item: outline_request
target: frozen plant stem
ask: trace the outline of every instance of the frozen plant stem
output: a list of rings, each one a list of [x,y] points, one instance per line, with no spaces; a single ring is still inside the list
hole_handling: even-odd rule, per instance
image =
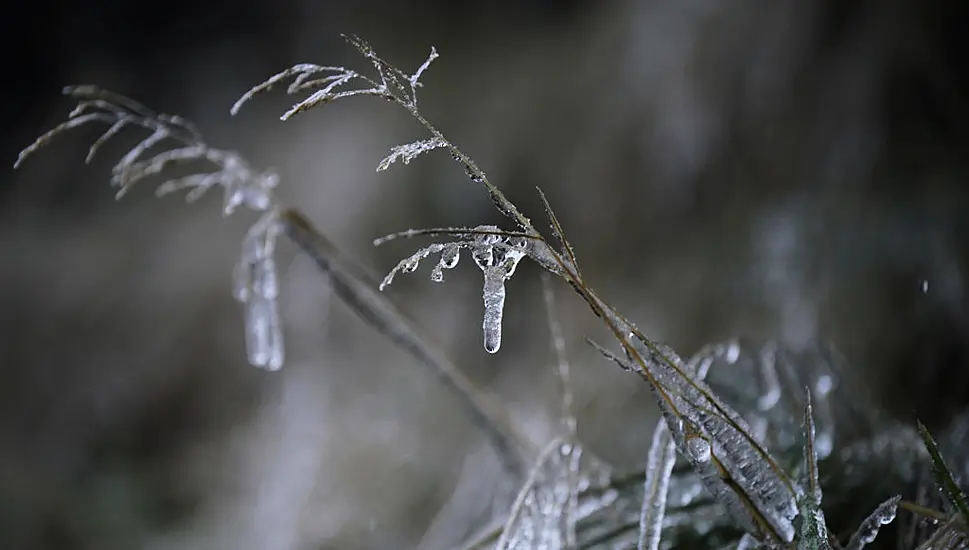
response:
[[[452,144],[418,112],[416,92],[420,76],[437,55],[435,50],[414,74],[405,73],[377,56],[369,45],[354,36],[346,38],[374,66],[375,78],[344,68],[301,64],[274,75],[245,94],[233,108],[233,114],[244,101],[284,80],[293,78],[287,92],[294,94],[321,88],[283,114],[284,120],[309,108],[346,97],[364,95],[379,97],[404,108],[431,136],[392,151],[390,159],[407,150],[408,159],[433,149],[445,149],[473,182],[484,186],[497,209],[519,227],[513,242],[482,237],[473,244],[465,239],[450,244],[471,248],[475,261],[484,273],[485,314],[483,321],[486,351],[496,352],[500,345],[500,323],[504,302],[504,281],[512,275],[519,260],[526,255],[547,270],[564,278],[618,339],[628,359],[619,364],[643,377],[652,387],[676,445],[684,452],[702,445],[708,450],[695,456],[693,466],[711,492],[745,530],[764,543],[789,543],[795,534],[792,522],[797,510],[793,483],[756,439],[740,416],[683,369],[682,362],[672,349],[651,341],[589,287],[581,274],[571,245],[544,195],[540,193],[559,249],[550,244],[522,213],[517,209],[464,152]],[[430,251],[423,249],[391,271],[411,272]],[[340,88],[358,83],[359,88]],[[329,76],[314,81],[321,73]]]

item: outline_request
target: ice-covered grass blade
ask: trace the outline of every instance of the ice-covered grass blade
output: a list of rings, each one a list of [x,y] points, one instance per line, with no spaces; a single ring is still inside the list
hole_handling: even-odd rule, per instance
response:
[[[960,489],[942,455],[935,440],[929,431],[922,423],[918,422],[917,426],[920,435],[931,458],[934,476],[939,487],[945,494],[953,508],[962,516],[962,521],[969,526],[969,507],[965,493]]]
[[[505,469],[513,479],[525,479],[532,458],[539,454],[539,449],[511,423],[502,405],[488,392],[480,388],[471,380],[438,348],[430,344],[430,339],[413,326],[413,322],[389,299],[378,291],[370,276],[343,254],[313,226],[311,222],[295,210],[285,210],[280,217],[284,233],[307,254],[330,279],[335,293],[357,314],[373,328],[430,369],[436,378],[457,397],[475,425],[484,432],[495,449]]]
[[[860,550],[875,540],[881,527],[890,523],[895,519],[899,502],[901,498],[899,494],[881,503],[862,523],[851,537],[844,550]]]

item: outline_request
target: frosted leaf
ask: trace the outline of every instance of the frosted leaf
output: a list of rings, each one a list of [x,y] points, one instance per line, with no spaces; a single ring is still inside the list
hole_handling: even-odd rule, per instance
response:
[[[814,398],[813,413],[816,425],[815,448],[820,460],[830,455],[834,446],[834,405],[831,396],[838,383],[836,365],[830,352],[819,346],[812,346],[797,352],[771,341],[758,347],[748,343],[730,342],[706,348],[691,359],[691,363],[707,366],[711,372],[708,383],[715,393],[731,404],[748,422],[756,438],[769,448],[778,450],[800,448],[802,443],[799,419],[803,410],[805,386],[810,387]],[[843,401],[839,401],[839,412],[845,412],[852,405],[842,405]]]
[[[821,508],[822,492],[818,476],[818,457],[815,445],[815,430],[810,390],[806,394],[806,402],[803,419],[804,457],[806,476],[806,484],[798,499],[799,516],[795,521],[797,532],[796,540],[798,550],[810,550],[829,549],[828,534],[825,518]]]
[[[572,490],[568,485],[569,471],[568,465],[570,453],[579,452],[580,448],[558,439],[550,444],[543,452],[518,496],[495,550],[522,550],[561,549],[565,548],[568,526],[568,514],[566,509],[569,503]]]
[[[797,505],[792,484],[763,446],[758,443],[744,419],[723,401],[702,381],[690,373],[689,369],[674,351],[667,346],[640,338],[637,332],[630,330],[627,342],[642,361],[642,366],[634,362],[630,349],[626,349],[629,361],[624,361],[632,371],[646,367],[653,391],[675,442],[681,453],[690,458],[690,442],[698,436],[710,444],[711,460],[691,460],[691,465],[709,491],[739,526],[759,539],[776,538],[781,542],[790,542],[794,535],[793,519],[797,516]],[[760,527],[765,521],[772,533],[763,533]],[[695,458],[703,458],[706,453],[701,453]]]
[[[844,550],[860,550],[865,546],[875,540],[881,527],[890,523],[895,519],[897,509],[901,496],[897,495],[879,505],[862,523],[846,545]]]
[[[490,353],[495,353],[500,349],[502,332],[502,323],[503,309],[506,295],[504,286],[505,272],[501,267],[488,267],[483,270],[484,276],[483,292],[484,310],[483,320],[484,348]]]
[[[434,137],[429,139],[416,141],[411,143],[396,146],[391,149],[391,153],[380,162],[377,168],[378,172],[388,169],[391,165],[399,160],[405,165],[415,158],[427,152],[437,148],[445,147],[447,143],[439,137]]]
[[[661,419],[655,429],[647,460],[643,503],[641,508],[638,550],[658,550],[661,537],[670,485],[670,479],[675,460],[675,447],[665,421]]]

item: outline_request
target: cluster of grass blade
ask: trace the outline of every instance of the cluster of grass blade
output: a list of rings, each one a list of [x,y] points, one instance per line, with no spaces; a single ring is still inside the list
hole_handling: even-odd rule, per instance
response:
[[[576,254],[545,195],[538,190],[551,231],[551,241],[512,203],[476,164],[419,113],[417,93],[421,77],[438,55],[435,49],[413,73],[402,71],[381,58],[362,39],[346,38],[372,64],[373,76],[343,67],[302,64],[283,70],[247,92],[230,108],[233,115],[257,95],[286,82],[289,94],[309,94],[281,116],[283,120],[332,101],[359,96],[379,97],[406,110],[428,134],[412,143],[396,146],[376,168],[380,171],[438,149],[446,151],[473,183],[483,187],[498,210],[515,224],[514,231],[488,225],[409,230],[375,240],[375,246],[396,238],[443,236],[453,240],[427,245],[398,263],[379,286],[323,236],[303,214],[282,204],[272,192],[278,180],[271,172],[256,173],[239,154],[209,147],[192,125],[180,117],[158,114],[125,97],[87,85],[65,90],[82,101],[66,121],[23,150],[15,166],[65,131],[95,121],[110,127],[91,147],[88,160],[104,142],[129,125],[152,132],[117,163],[112,180],[124,192],[134,184],[187,161],[207,162],[217,169],[163,182],[159,194],[190,187],[190,201],[215,185],[225,189],[224,213],[242,204],[263,214],[244,239],[236,296],[246,306],[247,344],[252,364],[278,369],[283,363],[282,339],[275,307],[278,285],[273,256],[275,237],[286,236],[315,262],[343,301],[369,325],[424,364],[462,404],[474,423],[486,434],[510,477],[523,486],[507,517],[480,532],[462,547],[507,549],[635,547],[656,550],[684,542],[680,529],[701,536],[708,544],[769,547],[838,548],[837,538],[829,535],[821,507],[820,458],[831,454],[829,374],[820,375],[804,393],[799,382],[783,386],[780,378],[795,379],[791,365],[781,368],[769,357],[777,348],[761,349],[759,369],[747,383],[764,386],[747,409],[731,403],[706,378],[714,362],[737,363],[739,354],[736,343],[708,347],[686,360],[668,346],[650,339],[598,294],[582,274]],[[499,351],[506,282],[526,257],[567,282],[612,334],[622,350],[618,354],[590,341],[606,358],[646,381],[664,417],[656,428],[644,469],[631,474],[618,473],[589,453],[578,440],[568,381],[569,371],[548,279],[543,280],[558,379],[562,381],[562,434],[543,448],[519,434],[494,397],[476,386],[380,292],[399,273],[414,272],[428,256],[441,255],[430,276],[441,282],[444,270],[454,268],[465,249],[483,274],[484,348],[491,353]],[[881,526],[892,521],[899,505],[943,523],[931,547],[953,548],[965,543],[969,507],[928,432],[921,430],[939,482],[951,502],[952,512],[934,512],[892,496],[875,509],[847,542],[847,549],[858,550],[873,540]],[[788,421],[778,402],[804,400],[804,434],[799,438],[777,424]],[[824,414],[823,438],[816,435],[813,391]],[[801,465],[785,464],[774,456],[786,457],[795,446],[801,450]],[[768,450],[768,428],[787,437]],[[141,160],[166,139],[178,144]]]
[[[513,274],[519,260],[527,256],[553,274],[562,277],[581,296],[619,342],[625,354],[625,359],[599,348],[608,358],[645,379],[655,394],[674,445],[684,455],[709,492],[752,541],[770,546],[792,544],[798,535],[794,522],[807,512],[797,501],[804,493],[753,434],[743,418],[716,395],[669,347],[651,340],[597,294],[583,276],[574,251],[550,205],[539,189],[555,243],[548,241],[476,164],[418,112],[416,90],[420,75],[437,56],[435,49],[413,75],[400,70],[376,55],[368,44],[357,38],[347,38],[374,66],[375,79],[343,68],[327,68],[335,75],[353,75],[327,82],[324,88],[303,100],[283,115],[284,120],[308,107],[352,95],[378,96],[406,109],[430,136],[396,148],[377,168],[383,170],[400,157],[404,162],[433,149],[444,149],[460,164],[473,182],[484,186],[499,212],[518,225],[515,231],[503,234],[498,227],[480,226],[473,232],[463,228],[426,230],[456,237],[456,242],[432,244],[400,262],[383,283],[389,285],[395,273],[416,271],[420,260],[438,252],[442,256],[431,277],[440,282],[443,270],[456,264],[458,248],[469,247],[483,275],[485,349],[493,354],[500,345],[501,313],[505,298],[503,282]],[[659,508],[670,471],[669,440],[657,438],[657,476],[647,474],[648,503]],[[885,502],[863,524],[848,545],[856,549],[871,541],[878,526],[894,519],[897,497]],[[297,74],[289,93],[304,92],[308,65],[299,65],[275,75],[246,94],[244,100],[282,80]],[[661,513],[643,509],[640,546],[655,548],[660,538],[655,533],[662,525]],[[820,505],[812,427],[810,439],[813,499],[800,500]],[[537,543],[533,532],[518,548],[569,547],[567,543]],[[356,79],[362,80],[364,87],[336,92],[341,85]],[[508,543],[509,526],[497,545]],[[526,485],[524,496],[536,494]],[[403,235],[412,236],[423,232],[410,230]]]

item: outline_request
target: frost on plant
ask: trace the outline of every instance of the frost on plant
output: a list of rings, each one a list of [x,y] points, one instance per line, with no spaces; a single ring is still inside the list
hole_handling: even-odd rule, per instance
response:
[[[233,280],[234,296],[244,307],[244,314],[247,354],[252,365],[278,371],[284,360],[284,350],[277,301],[279,293],[279,283],[274,255],[276,238],[280,232],[277,210],[268,212],[251,227],[243,241],[241,258],[235,269]]]
[[[664,418],[657,423],[647,458],[643,499],[640,518],[638,550],[657,550],[660,544],[670,487],[670,480],[675,462],[675,444]],[[705,350],[693,358],[686,367],[686,371],[698,380],[704,380],[711,364],[710,358],[722,353],[721,348],[717,347],[710,350]],[[699,438],[693,438],[691,453],[693,459],[697,459],[697,454],[709,455],[711,451],[709,445]],[[700,485],[694,484],[698,490]],[[734,348],[728,348],[728,352]]]
[[[644,496],[641,511],[638,550],[658,550],[660,542],[665,515],[671,474],[675,463],[675,446],[666,426],[665,420],[660,420],[655,428],[652,442],[648,454],[645,473]]]
[[[407,74],[380,58],[366,42],[354,36],[345,36],[346,40],[354,46],[371,62],[377,73],[377,79],[344,67],[298,64],[278,73],[246,92],[232,107],[230,112],[234,115],[257,94],[271,90],[279,83],[291,80],[286,92],[291,95],[313,91],[308,97],[297,103],[281,116],[281,120],[286,120],[303,111],[343,98],[357,96],[374,96],[397,101],[415,110],[417,106],[417,89],[422,86],[420,79],[424,72],[439,55],[432,46],[429,56],[415,72]],[[346,89],[345,85],[358,82],[361,87]]]
[[[818,474],[818,455],[816,449],[816,432],[814,422],[810,390],[806,393],[807,401],[804,414],[804,441],[805,485],[798,499],[799,515],[796,522],[798,531],[798,550],[827,550],[831,548],[828,539],[828,532],[824,514],[821,508],[821,502],[823,497]]]
[[[568,482],[573,462],[581,457],[581,449],[564,440],[556,439],[546,448],[519,494],[496,547],[497,550],[530,550],[542,548],[557,549],[565,548],[570,530],[574,530],[574,525],[570,525],[569,517],[575,517],[575,510],[569,510],[572,490]]]
[[[414,272],[419,266],[420,261],[433,254],[441,254],[440,259],[431,272],[431,279],[436,282],[443,281],[443,270],[455,268],[459,260],[460,248],[470,249],[473,260],[483,274],[483,296],[484,308],[483,321],[484,347],[490,353],[496,353],[501,346],[502,321],[505,299],[505,282],[512,276],[529,249],[529,241],[525,236],[505,233],[495,226],[483,225],[472,229],[453,228],[404,232],[375,240],[377,245],[397,237],[429,233],[449,233],[460,240],[444,243],[435,243],[421,249],[401,261],[385,278],[380,286],[381,290],[392,283],[396,274]]]
[[[281,367],[284,354],[277,306],[278,276],[273,254],[276,235],[276,202],[273,193],[279,178],[273,171],[257,172],[236,152],[213,148],[205,143],[200,133],[190,122],[179,116],[156,113],[137,102],[119,94],[90,85],[66,87],[64,93],[80,101],[70,113],[67,120],[41,136],[21,152],[15,164],[19,166],[31,155],[62,133],[88,123],[105,123],[109,128],[90,146],[86,159],[89,163],[104,143],[128,126],[148,130],[150,134],[135,145],[113,166],[111,184],[119,189],[116,196],[121,197],[135,185],[151,177],[162,176],[162,181],[156,189],[156,195],[161,196],[187,189],[186,200],[193,203],[212,188],[221,187],[223,191],[223,215],[231,215],[240,205],[263,214],[244,238],[240,263],[234,271],[234,296],[245,305],[246,344],[250,363],[273,370]],[[176,178],[164,179],[165,170],[190,163],[211,168]],[[168,141],[170,147],[158,147]]]
[[[386,157],[378,164],[377,171],[384,171],[394,163],[399,160],[405,165],[415,158],[427,152],[437,148],[445,147],[446,143],[440,138],[435,136],[429,139],[416,141],[408,144],[395,146],[391,150],[391,154]]]
[[[382,291],[398,273],[413,273],[427,257],[438,256],[429,277],[439,283],[467,249],[483,276],[483,341],[487,352],[500,350],[507,282],[526,255],[550,273],[562,277],[615,337],[623,353],[600,350],[610,359],[647,382],[663,415],[644,467],[633,476],[623,476],[595,458],[578,441],[569,393],[563,396],[566,433],[542,451],[503,526],[488,542],[500,548],[630,548],[665,550],[699,538],[710,546],[826,548],[833,545],[821,508],[822,494],[818,463],[827,458],[852,475],[851,462],[904,450],[908,471],[927,453],[913,454],[910,441],[897,442],[904,430],[881,430],[893,447],[874,437],[835,452],[839,435],[836,408],[860,401],[854,393],[834,397],[841,381],[824,354],[796,353],[773,343],[756,348],[733,341],[705,348],[686,362],[670,347],[651,340],[597,294],[581,275],[574,250],[544,195],[539,191],[553,236],[549,242],[470,158],[419,113],[417,93],[424,73],[437,57],[435,49],[414,72],[404,72],[382,59],[362,39],[346,38],[372,65],[371,75],[336,66],[299,64],[274,75],[245,93],[231,108],[232,115],[256,95],[286,82],[288,94],[307,94],[282,115],[282,120],[334,100],[358,96],[376,97],[405,109],[427,133],[422,139],[396,147],[376,166],[379,171],[443,148],[474,184],[483,186],[497,209],[518,227],[506,232],[493,225],[404,231],[375,241],[376,245],[398,237],[445,235],[453,240],[429,244],[400,261],[379,285]],[[120,196],[146,178],[162,175],[171,167],[195,163],[215,168],[164,181],[156,188],[159,196],[185,189],[191,202],[215,186],[223,189],[226,216],[242,205],[262,215],[244,237],[241,256],[234,272],[234,296],[244,306],[247,353],[252,364],[269,369],[279,369],[284,359],[278,306],[279,283],[275,255],[276,238],[284,232],[333,277],[337,291],[377,329],[441,372],[458,394],[469,396],[471,387],[441,355],[429,349],[389,303],[339,261],[326,241],[298,212],[282,209],[272,194],[278,179],[272,172],[256,173],[239,154],[209,147],[190,123],[179,117],[154,113],[130,99],[87,85],[64,90],[81,101],[65,122],[39,138],[19,155],[16,166],[59,134],[92,121],[107,124],[107,130],[90,146],[88,162],[102,145],[130,125],[150,132],[114,165],[111,181]],[[969,504],[924,429],[925,444],[952,510],[925,513],[942,524],[923,548],[965,547]],[[500,419],[500,407],[470,396],[465,402],[491,436],[500,456],[521,455],[506,461],[519,480],[538,450],[522,441]],[[861,525],[846,548],[861,550],[905,503],[894,497],[883,502]],[[561,379],[567,380],[567,367],[560,361]],[[803,430],[796,420],[803,409]]]

